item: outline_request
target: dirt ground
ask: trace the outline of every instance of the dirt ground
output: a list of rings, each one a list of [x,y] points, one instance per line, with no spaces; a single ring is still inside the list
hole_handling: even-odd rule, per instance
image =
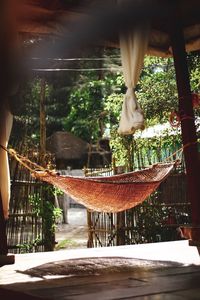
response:
[[[57,225],[56,232],[56,243],[57,241],[56,250],[58,250],[70,248],[86,248],[87,246],[88,233],[87,232],[87,210],[84,208],[69,208],[68,211],[68,224],[64,224],[60,223]]]

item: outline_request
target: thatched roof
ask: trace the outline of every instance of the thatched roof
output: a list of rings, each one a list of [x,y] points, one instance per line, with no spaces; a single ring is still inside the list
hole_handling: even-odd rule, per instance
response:
[[[17,17],[18,31],[22,34],[27,35],[29,38],[33,36],[50,35],[56,37],[64,37],[65,43],[60,44],[56,50],[61,50],[66,53],[66,46],[81,44],[83,41],[92,43],[117,46],[119,29],[125,26],[133,26],[138,22],[142,22],[148,19],[151,21],[151,31],[148,50],[148,53],[158,55],[166,56],[171,54],[171,42],[169,37],[169,33],[176,24],[177,19],[183,25],[187,51],[200,50],[200,19],[199,15],[200,7],[200,0],[176,0],[172,1],[168,0],[163,1],[157,0],[130,1],[130,5],[122,11],[116,6],[117,1],[112,0],[106,1],[93,0],[71,1],[53,0],[49,1],[39,0],[22,0],[17,2],[17,8],[14,14],[18,12]],[[47,47],[46,54],[52,50]]]
[[[60,131],[56,132],[49,137],[47,139],[47,150],[55,154],[56,160],[68,160],[66,161],[74,160],[78,160],[80,159],[87,153],[88,149],[88,143],[68,132],[64,132]]]

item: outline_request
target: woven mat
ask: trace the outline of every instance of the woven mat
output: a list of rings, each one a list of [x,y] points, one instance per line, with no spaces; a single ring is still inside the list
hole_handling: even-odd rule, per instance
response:
[[[173,262],[166,262],[145,260],[120,257],[93,257],[89,258],[84,258],[63,260],[44,264],[27,270],[22,272],[25,274],[36,277],[42,277],[54,275],[75,276],[79,276],[98,275],[111,273],[122,272],[130,272],[141,268],[146,270],[157,269],[165,267],[180,267],[181,264]]]

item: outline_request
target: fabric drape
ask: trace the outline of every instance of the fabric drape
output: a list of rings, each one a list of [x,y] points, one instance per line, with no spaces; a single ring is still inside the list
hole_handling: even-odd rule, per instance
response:
[[[148,43],[148,31],[149,33],[148,25],[145,24],[144,26],[139,26],[126,32],[120,32],[120,46],[122,65],[124,78],[127,89],[124,99],[122,109],[121,117],[118,130],[118,133],[123,135],[132,134],[138,129],[144,129],[144,118],[142,110],[137,100],[135,93],[135,88],[138,82],[142,67],[143,66],[144,56],[146,52]]]
[[[10,173],[9,168],[8,157],[7,152],[0,148],[0,191],[2,200],[4,216],[6,220],[8,217],[9,204],[10,196]],[[0,144],[5,147],[7,147],[11,131],[13,121],[13,117],[9,110],[7,109],[5,105],[2,106],[0,110]]]

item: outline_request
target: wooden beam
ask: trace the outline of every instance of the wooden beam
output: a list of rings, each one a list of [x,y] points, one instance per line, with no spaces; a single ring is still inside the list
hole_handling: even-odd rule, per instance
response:
[[[175,69],[179,101],[179,112],[181,120],[182,138],[186,169],[187,179],[188,196],[191,203],[192,213],[192,226],[200,226],[200,180],[199,182],[200,175],[200,171],[198,157],[197,139],[193,108],[192,105],[192,98],[190,86],[189,75],[187,64],[186,54],[185,47],[185,43],[181,24],[175,21],[171,28],[171,38]],[[200,242],[200,235],[199,240]]]

